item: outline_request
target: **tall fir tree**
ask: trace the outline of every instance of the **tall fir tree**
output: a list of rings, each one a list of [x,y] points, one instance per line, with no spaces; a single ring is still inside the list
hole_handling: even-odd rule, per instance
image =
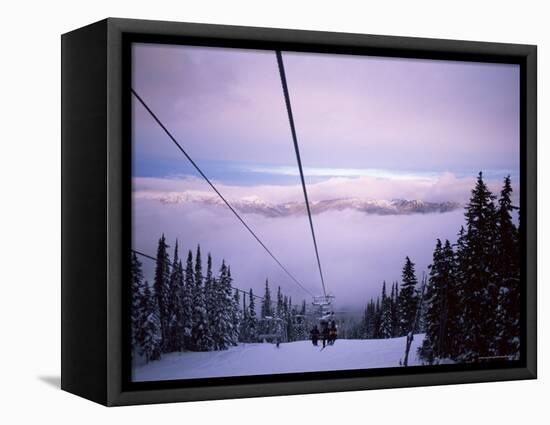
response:
[[[380,322],[379,337],[385,339],[392,337],[392,305],[391,298],[387,296],[386,289],[386,283],[384,280],[382,288],[382,293],[380,311]]]
[[[161,344],[164,351],[168,348],[169,312],[168,308],[169,300],[169,290],[170,262],[167,250],[167,246],[164,233],[159,240],[158,244],[154,280],[154,289],[159,311],[159,317],[161,333]]]
[[[222,278],[224,278],[226,271],[225,261],[222,261],[222,264],[220,268],[219,275],[213,280],[213,288],[214,292],[213,297],[214,299],[212,315],[211,328],[213,347],[214,350],[222,350],[227,348],[226,343],[226,336],[228,332],[225,313],[223,286]]]
[[[256,342],[258,338],[257,320],[255,306],[255,301],[254,294],[251,288],[249,291],[249,300],[248,309],[246,317],[246,326],[247,342]]]
[[[143,338],[139,350],[139,354],[142,355],[147,363],[153,360],[158,360],[161,356],[162,346],[161,323],[160,325],[158,302],[158,297],[152,293],[147,282],[146,281],[144,288],[140,311],[142,316],[141,323],[143,334]]]
[[[467,329],[465,329],[465,307],[464,309],[466,283],[469,272],[467,261],[468,255],[468,243],[464,226],[461,227],[457,235],[457,240],[454,246],[454,281],[457,303],[461,306],[457,306],[453,312],[454,321],[456,322],[456,331],[451,335],[449,345],[450,357],[458,360],[465,349],[465,337]]]
[[[213,301],[211,309],[209,313],[210,323],[210,330],[212,337],[212,343],[211,350],[222,350],[226,348],[224,334],[226,331],[223,321],[224,308],[220,303],[222,299],[222,291],[219,277],[213,277],[212,282],[212,297]]]
[[[503,355],[515,359],[519,358],[520,342],[520,259],[519,232],[512,219],[513,207],[511,198],[512,189],[510,176],[506,176],[498,202],[496,244],[496,255],[495,280],[499,282],[499,287],[496,316],[496,337],[492,346],[492,352],[496,355]]]
[[[461,268],[464,272],[462,292],[462,302],[464,306],[463,324],[464,334],[464,350],[462,354],[462,361],[474,361],[481,357],[492,355],[490,349],[491,341],[496,333],[496,310],[498,299],[498,286],[494,279],[495,247],[495,215],[494,197],[487,187],[480,171],[465,213],[467,227],[465,237],[468,249],[465,254]]]
[[[188,252],[185,269],[185,275],[184,284],[182,288],[182,306],[181,310],[182,312],[181,329],[182,329],[181,333],[185,349],[191,350],[194,349],[193,338],[193,318],[194,316],[193,297],[195,285],[194,276],[194,271],[193,256],[190,249]]]
[[[292,302],[291,298],[285,295],[284,298],[284,317],[286,329],[286,341],[294,341],[296,336],[295,335],[295,312],[293,309]]]
[[[399,292],[398,283],[394,282],[392,286],[392,336],[397,337],[401,335],[400,323],[399,314]]]
[[[182,299],[181,299],[183,280],[183,272],[179,258],[178,251],[178,241],[176,240],[174,251],[168,288],[167,307],[167,330],[166,334],[165,351],[181,351],[184,347],[181,330],[182,310]]]
[[[296,340],[304,340],[309,339],[310,324],[306,315],[306,303],[303,299],[300,307],[296,306],[297,322],[297,327]]]
[[[240,322],[239,341],[242,342],[248,342],[247,325],[247,317],[248,311],[247,307],[246,300],[247,293],[243,293],[242,296],[241,320]]]
[[[460,287],[457,278],[456,255],[449,240],[446,240],[443,249],[443,256],[447,267],[449,271],[449,283],[447,295],[446,339],[446,355],[452,359],[456,358],[456,354],[457,338],[461,336],[462,318],[462,306],[460,302],[461,296]]]
[[[368,302],[363,311],[363,315],[362,315],[359,327],[360,327],[359,332],[361,340],[362,339],[368,339],[368,330],[369,310],[369,304]]]
[[[357,325],[357,338],[360,339],[365,339],[366,337],[366,323],[367,307],[366,305],[363,309],[363,310]]]
[[[425,291],[427,284],[427,278],[424,272],[422,274],[422,280],[418,289],[417,287],[416,294],[418,302],[417,309],[417,314],[415,332],[424,334],[426,331],[426,312],[427,308],[425,294],[423,297],[422,291],[426,292]]]
[[[266,279],[263,299],[261,303],[260,316],[261,319],[259,323],[258,330],[258,334],[268,334],[272,333],[271,324],[270,320],[262,320],[264,319],[273,317],[275,313],[272,303],[271,298],[271,291],[269,285],[268,279]]]
[[[192,307],[193,311],[192,318],[192,333],[191,337],[193,350],[198,351],[208,351],[212,345],[212,341],[207,308],[206,309],[207,304],[205,296],[204,281],[202,271],[202,260],[200,246],[197,246],[196,256],[195,257],[194,276],[192,290]]]
[[[233,328],[237,333],[237,342],[242,341],[242,337],[241,333],[243,329],[244,317],[244,309],[241,309],[241,295],[238,289],[233,290]],[[243,298],[244,301],[244,295]]]
[[[377,298],[374,311],[374,321],[373,338],[377,338],[376,339],[380,338],[380,334],[381,314],[380,297],[377,297]]]
[[[284,302],[283,295],[281,291],[281,287],[279,286],[278,285],[277,292],[277,299],[275,317],[283,319],[284,315]]]
[[[210,253],[208,253],[206,275],[204,281],[204,290],[205,304],[207,312],[208,322],[209,349],[213,350],[215,345],[214,341],[216,338],[215,334],[216,328],[216,313],[217,293],[217,289],[212,268],[212,257]]]
[[[371,299],[370,306],[370,310],[368,322],[369,335],[368,338],[371,339],[377,338],[377,317],[376,304],[373,299]]]
[[[421,347],[420,352],[422,358],[431,364],[445,358],[451,357],[451,341],[453,334],[450,326],[449,326],[452,301],[454,297],[455,288],[454,281],[454,255],[448,239],[443,247],[440,239],[437,239],[436,246],[434,250],[432,263],[429,267],[429,278],[427,284],[425,296],[426,302],[426,336]]]
[[[261,305],[261,317],[263,318],[268,317],[272,317],[273,316],[273,312],[271,300],[271,293],[268,280],[266,278],[264,296]]]
[[[219,275],[215,282],[216,292],[215,319],[212,325],[213,329],[213,339],[215,350],[224,350],[233,344],[232,319],[231,315],[233,302],[230,283],[228,273],[228,269],[223,259]]]
[[[141,309],[145,286],[144,287],[142,265],[135,253],[132,253],[130,269],[131,275],[131,329],[132,355],[143,343],[143,326],[142,317],[143,317]]]
[[[402,282],[399,297],[399,310],[401,334],[406,336],[409,332],[413,332],[417,331],[413,327],[415,319],[418,301],[416,292],[417,280],[415,273],[414,264],[407,255],[402,272]]]
[[[363,321],[364,333],[364,338],[371,339],[375,338],[375,305],[373,300],[371,298],[367,304],[365,309]]]
[[[230,339],[229,343],[234,346],[238,345],[239,338],[241,317],[239,309],[239,300],[238,291],[232,292],[232,288],[233,282],[231,274],[231,269],[232,268],[228,267],[227,280],[228,292],[231,296],[228,301],[228,305],[231,322],[231,326]]]

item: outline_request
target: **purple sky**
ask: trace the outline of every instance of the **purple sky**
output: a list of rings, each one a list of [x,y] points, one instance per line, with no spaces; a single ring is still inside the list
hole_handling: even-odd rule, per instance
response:
[[[325,167],[381,168],[443,171],[467,168],[515,169],[518,165],[519,105],[519,66],[511,65],[296,53],[284,52],[284,58],[299,140],[306,167]],[[197,159],[217,159],[294,164],[289,136],[289,129],[274,52],[161,45],[135,45],[134,50],[134,71],[133,86]],[[159,134],[152,121],[142,119],[144,111],[137,107],[138,138],[149,137],[149,143],[138,144],[138,152],[157,158],[172,158],[170,145],[158,142]]]
[[[412,200],[466,202],[478,171],[483,170],[495,192],[506,174],[511,174],[516,188],[519,171],[519,66],[509,65],[295,53],[283,53],[302,159],[311,201],[345,198],[388,200],[399,198]],[[133,47],[133,87],[230,200],[273,204],[303,201],[285,106],[274,51],[262,51],[138,44]],[[185,250],[200,243],[204,250],[213,252],[216,265],[224,258],[233,265],[232,271],[237,286],[259,290],[267,276],[297,300],[305,295],[290,282],[226,208],[198,203],[167,203],[158,201],[175,195],[183,199],[212,196],[212,190],[201,180],[149,115],[134,101],[133,139],[134,159],[134,245],[139,249],[154,254],[157,236],[164,232],[172,243],[177,237]],[[380,290],[381,281],[398,280],[405,254],[418,264],[418,276],[428,266],[436,237],[454,239],[463,221],[462,212],[377,216],[344,209],[313,216],[327,285],[342,305],[358,307]],[[319,281],[306,216],[270,218],[251,213],[244,216],[274,253],[311,290],[319,293]]]

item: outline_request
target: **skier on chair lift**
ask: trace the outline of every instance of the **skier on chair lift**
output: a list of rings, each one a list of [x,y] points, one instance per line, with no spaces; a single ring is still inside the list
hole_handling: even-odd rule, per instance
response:
[[[333,345],[337,337],[337,330],[336,326],[335,321],[331,321],[331,326],[329,330],[329,334],[328,341],[329,345]]]
[[[315,346],[319,345],[318,344],[319,335],[320,333],[318,328],[315,324],[313,328],[310,332],[312,343]]]
[[[329,338],[329,329],[328,322],[324,320],[321,323],[321,334],[323,346],[324,349],[326,345]]]

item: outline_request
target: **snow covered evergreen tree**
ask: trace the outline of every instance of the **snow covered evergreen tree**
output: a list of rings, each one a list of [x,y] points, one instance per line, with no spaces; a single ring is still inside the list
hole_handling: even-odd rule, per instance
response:
[[[233,319],[233,328],[237,330],[238,342],[243,341],[243,335],[242,335],[244,323],[245,315],[246,312],[244,304],[241,309],[241,295],[238,289],[235,289],[233,293],[233,303],[235,307]],[[246,294],[244,292],[243,297],[243,304]]]
[[[248,308],[246,316],[246,333],[248,342],[256,342],[258,338],[257,320],[256,315],[254,294],[251,288],[249,291],[249,301]]]
[[[268,280],[266,278],[264,296],[261,305],[261,316],[262,318],[269,317],[273,317],[273,312],[271,298],[271,292],[269,286]]]
[[[454,279],[455,291],[457,299],[454,308],[450,305],[449,317],[454,319],[456,330],[450,333],[449,350],[451,358],[456,359],[464,352],[464,344],[466,331],[465,326],[465,316],[464,301],[465,303],[464,289],[466,285],[468,273],[469,273],[468,266],[466,261],[468,256],[468,243],[464,226],[461,226],[458,235],[456,244],[454,246]]]
[[[142,346],[144,338],[143,331],[144,324],[142,320],[143,316],[142,312],[142,308],[145,286],[143,279],[142,265],[135,253],[132,253],[130,270],[131,276],[131,314],[132,352]]]
[[[357,333],[358,333],[360,339],[366,339],[368,330],[367,328],[368,318],[368,302],[367,304],[363,310],[363,312],[360,321],[359,319],[358,329]]]
[[[453,319],[450,315],[450,307],[456,298],[456,289],[454,283],[454,255],[449,241],[447,240],[444,247],[438,238],[433,255],[432,263],[429,267],[430,271],[425,295],[426,303],[426,313],[425,317],[426,325],[426,336],[422,346],[419,351],[422,358],[431,364],[445,358],[451,357],[451,343],[454,331],[453,326],[449,326]]]
[[[284,317],[284,302],[283,295],[281,291],[281,287],[279,286],[278,285],[277,292],[277,299],[276,310],[275,314],[277,318],[279,318],[283,319]]]
[[[309,339],[309,332],[311,328],[311,324],[308,319],[306,315],[306,303],[303,299],[299,306],[292,306],[292,314],[294,322],[293,329],[293,341],[300,341]],[[289,299],[289,306],[291,303]]]
[[[189,350],[193,349],[193,340],[192,336],[194,308],[193,307],[193,293],[195,285],[194,278],[193,256],[191,250],[189,250],[186,262],[185,273],[185,278],[181,296],[182,301],[182,305],[181,309],[182,317],[180,326],[185,349]]]
[[[204,281],[204,292],[206,311],[207,309],[208,324],[209,350],[215,349],[215,345],[214,341],[216,338],[214,334],[216,330],[216,316],[217,290],[215,280],[213,276],[212,265],[212,258],[210,253],[208,253],[207,260],[207,269]]]
[[[380,320],[379,337],[384,339],[392,337],[392,311],[391,298],[388,297],[386,291],[386,283],[384,280],[382,288],[382,295],[380,309]]]
[[[242,307],[240,313],[241,316],[239,332],[239,341],[242,342],[248,342],[247,326],[248,314],[248,308],[246,303],[246,299],[247,293],[243,291],[242,298]]]
[[[401,334],[406,335],[410,332],[414,332],[417,330],[412,328],[415,320],[418,300],[416,292],[417,280],[415,273],[414,264],[407,255],[402,273],[402,283],[399,298],[399,309]]]
[[[219,277],[215,280],[216,296],[216,303],[214,309],[214,322],[211,326],[213,327],[213,339],[215,350],[224,350],[234,343],[234,336],[232,328],[232,306],[233,302],[228,269],[224,261],[222,261]]]
[[[200,246],[198,246],[196,251],[194,273],[194,278],[192,284],[192,317],[191,346],[194,351],[208,351],[212,345],[212,338],[210,332],[208,313],[206,306],[206,302],[205,293],[202,270],[202,262]]]
[[[168,328],[166,334],[165,351],[169,352],[174,351],[181,351],[184,347],[184,343],[181,332],[182,308],[182,299],[181,299],[183,280],[183,272],[178,253],[178,242],[176,240],[168,287],[167,307],[166,312],[168,316],[167,321]]]
[[[226,341],[225,337],[228,332],[225,320],[225,308],[223,304],[223,291],[221,283],[221,275],[226,273],[226,268],[224,260],[220,269],[220,276],[213,278],[212,291],[213,289],[213,300],[210,324],[212,337],[213,349],[216,350],[222,350],[227,348],[225,341]]]
[[[239,340],[240,326],[241,317],[239,309],[239,298],[237,289],[233,294],[232,291],[232,282],[231,269],[232,268],[228,267],[227,282],[229,293],[231,297],[228,301],[228,305],[231,321],[230,344],[236,346]]]
[[[306,339],[305,317],[301,317],[299,313],[298,307],[292,303],[292,298],[288,296],[288,302],[286,305],[287,336],[288,342],[302,340]]]
[[[520,338],[520,257],[519,232],[512,219],[512,213],[514,209],[511,198],[512,190],[510,176],[506,176],[498,202],[498,206],[496,222],[497,226],[496,241],[496,255],[495,280],[499,282],[499,287],[496,316],[496,337],[492,345],[492,352],[496,355],[505,355],[515,359],[519,358]]]
[[[392,301],[391,307],[392,321],[392,336],[397,337],[401,335],[400,323],[399,314],[399,292],[398,283],[394,282],[392,286],[392,291],[391,295]]]
[[[213,277],[211,286],[212,298],[211,310],[209,312],[209,316],[210,330],[212,338],[212,343],[211,350],[221,350],[225,348],[225,342],[224,334],[225,328],[222,322],[223,314],[223,306],[220,305],[220,301],[222,297],[220,285],[220,279],[216,277]]]
[[[167,246],[164,233],[159,240],[157,249],[156,266],[154,280],[154,289],[159,311],[158,317],[160,322],[161,336],[162,346],[163,350],[168,349],[168,341],[169,319],[170,317],[168,309],[169,299],[169,290],[170,262],[167,251]]]
[[[417,313],[418,314],[415,333],[426,333],[426,312],[427,308],[426,303],[426,298],[422,296],[422,290],[426,288],[427,284],[427,278],[423,272],[422,276],[422,280],[420,284],[420,288],[417,288],[416,293],[417,298],[418,302]]]
[[[498,286],[495,280],[494,266],[495,260],[495,207],[493,201],[494,197],[487,187],[480,172],[465,213],[467,226],[465,238],[468,248],[463,259],[464,263],[460,266],[465,273],[462,290],[462,301],[464,308],[463,322],[464,336],[464,351],[461,357],[463,361],[472,361],[484,356],[492,355],[490,348],[492,340],[496,334],[496,309],[498,297]]]
[[[367,305],[365,312],[364,322],[365,332],[365,339],[371,339],[375,338],[376,332],[375,328],[376,326],[376,321],[375,316],[376,314],[374,301],[371,299]]]
[[[459,338],[462,333],[462,307],[460,301],[461,294],[460,291],[460,287],[457,280],[456,257],[453,247],[449,240],[446,240],[443,249],[443,256],[450,272],[449,286],[447,296],[447,318],[446,325],[447,329],[446,333],[447,337],[446,348],[448,356],[453,359],[456,357],[456,339]]]
[[[358,332],[360,336],[361,339],[368,339],[368,328],[369,310],[368,305],[369,307],[369,303],[368,302],[363,311],[363,314],[360,321],[359,328],[360,328]]]
[[[139,350],[139,354],[144,356],[146,362],[160,359],[161,355],[162,338],[161,331],[161,326],[159,318],[158,297],[151,293],[148,283],[146,281],[143,293],[141,308],[140,308],[142,317],[140,321],[141,323],[143,334],[143,338]]]
[[[380,297],[377,297],[377,298],[374,311],[374,321],[373,338],[377,338],[376,339],[380,338],[380,334],[381,314],[381,310]]]
[[[292,308],[291,299],[286,295],[284,295],[283,302],[284,310],[283,314],[284,326],[285,324],[286,341],[292,341],[294,336],[293,335],[294,330],[293,327],[293,321]]]

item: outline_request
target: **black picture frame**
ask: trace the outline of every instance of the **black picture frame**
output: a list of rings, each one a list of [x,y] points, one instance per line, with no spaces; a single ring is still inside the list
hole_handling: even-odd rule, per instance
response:
[[[109,18],[62,35],[62,382],[62,389],[105,405],[120,405],[342,391],[525,379],[535,379],[537,374],[536,249],[537,202],[536,198],[537,46],[525,45],[383,36],[213,25]],[[520,64],[520,130],[521,134],[520,171],[522,226],[522,345],[521,360],[507,363],[433,366],[247,377],[132,383],[129,378],[128,285],[130,242],[130,109],[129,44],[136,41],[347,54],[507,63]]]

